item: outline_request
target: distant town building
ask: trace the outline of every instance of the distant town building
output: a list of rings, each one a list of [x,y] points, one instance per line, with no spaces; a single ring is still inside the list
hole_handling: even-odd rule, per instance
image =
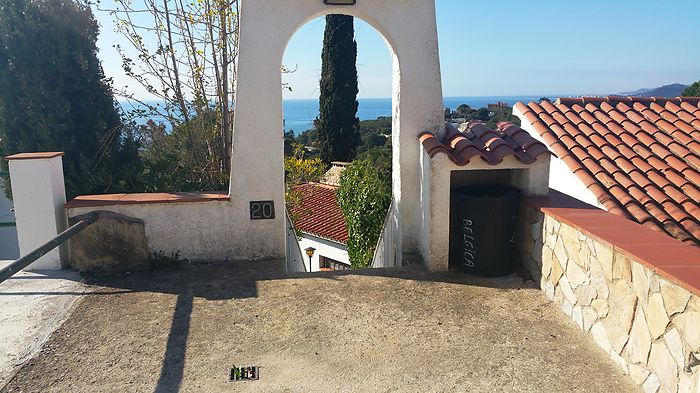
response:
[[[507,103],[503,102],[498,102],[494,104],[488,104],[488,105],[487,109],[494,115],[508,115],[510,114],[512,109]]]

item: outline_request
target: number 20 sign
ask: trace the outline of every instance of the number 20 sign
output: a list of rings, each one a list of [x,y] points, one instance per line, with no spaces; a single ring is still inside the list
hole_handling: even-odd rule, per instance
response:
[[[250,201],[250,219],[252,220],[275,219],[274,201]]]

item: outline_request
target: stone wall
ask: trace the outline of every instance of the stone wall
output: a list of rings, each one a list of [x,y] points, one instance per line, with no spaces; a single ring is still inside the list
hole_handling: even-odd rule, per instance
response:
[[[524,263],[547,296],[560,306],[579,328],[589,333],[598,345],[646,392],[683,393],[700,391],[700,366],[692,368],[691,374],[684,371],[690,357],[700,352],[700,298],[658,273],[652,268],[600,238],[593,236],[584,229],[576,229],[556,217],[537,208],[527,208],[525,212],[526,221],[521,234]]]

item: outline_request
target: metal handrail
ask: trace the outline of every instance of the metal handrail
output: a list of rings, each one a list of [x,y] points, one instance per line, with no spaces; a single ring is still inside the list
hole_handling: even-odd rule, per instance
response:
[[[97,213],[89,213],[82,216],[79,221],[74,224],[43,245],[26,255],[18,259],[6,266],[0,269],[0,284],[50,251],[59,246],[72,237],[96,221],[99,217]]]

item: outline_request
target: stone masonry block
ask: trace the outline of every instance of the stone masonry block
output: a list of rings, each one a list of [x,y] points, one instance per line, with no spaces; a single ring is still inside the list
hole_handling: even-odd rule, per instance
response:
[[[631,362],[637,363],[646,364],[648,359],[652,341],[648,328],[646,319],[642,308],[638,304],[635,317],[630,333],[630,337],[626,349],[627,354]]]
[[[649,280],[647,274],[647,269],[639,263],[633,262],[631,265],[632,282],[635,292],[641,303],[645,309],[648,303],[648,297],[650,285]]]
[[[649,359],[648,366],[658,377],[660,383],[667,391],[676,392],[678,379],[678,369],[672,356],[663,341],[653,343]]]
[[[82,272],[94,272],[105,273],[146,270],[150,265],[150,258],[144,222],[141,220],[110,212],[100,211],[98,220],[70,240],[71,255],[71,263],[74,268]]]
[[[687,311],[676,315],[673,319],[673,323],[678,329],[681,334],[682,339],[690,346],[691,350],[696,351],[700,350],[700,312],[692,311]]]
[[[647,306],[646,314],[650,332],[653,339],[656,339],[665,333],[667,325],[670,321],[665,310],[662,297],[660,293],[654,293],[649,298],[649,302]]]
[[[675,284],[661,278],[660,282],[661,292],[668,316],[671,316],[677,313],[684,311],[691,297],[691,293]]]
[[[621,328],[627,333],[628,333],[631,327],[637,302],[637,297],[629,286],[627,282],[620,280],[618,280],[610,286],[610,295],[608,301],[610,308],[610,316],[616,320]]]
[[[595,247],[595,251],[596,259],[600,265],[603,271],[605,276],[608,281],[612,281],[613,261],[613,251],[608,245],[598,241],[594,241]]]
[[[631,262],[629,258],[619,252],[615,252],[614,258],[613,271],[613,279],[619,279],[628,281],[632,280],[631,266]]]

